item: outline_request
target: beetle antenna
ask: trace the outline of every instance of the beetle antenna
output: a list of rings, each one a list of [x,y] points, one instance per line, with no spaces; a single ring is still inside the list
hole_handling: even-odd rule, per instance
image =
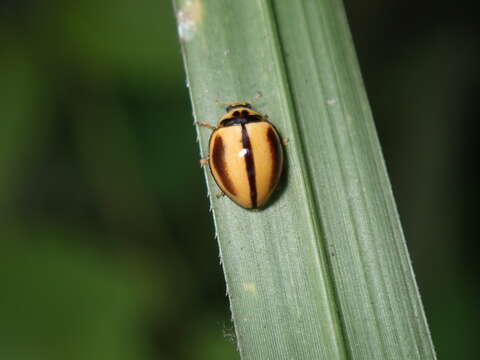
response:
[[[264,95],[259,91],[258,90],[256,96],[244,102],[248,103],[252,103],[256,101],[262,97]],[[220,99],[215,99],[215,103],[222,105],[223,105],[227,106],[232,104],[233,103],[228,103],[218,100]]]
[[[262,97],[264,95],[259,91],[257,91],[257,93],[255,97],[247,101],[248,103],[252,103],[256,101]]]
[[[230,103],[226,103],[219,100],[220,99],[215,99],[215,103],[222,105],[228,106],[229,104],[230,106]]]

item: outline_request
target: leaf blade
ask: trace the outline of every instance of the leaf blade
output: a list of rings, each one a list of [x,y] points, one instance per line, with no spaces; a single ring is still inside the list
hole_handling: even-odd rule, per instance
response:
[[[281,133],[288,135],[286,184],[278,197],[262,212],[249,212],[228,201],[211,198],[213,212],[241,358],[300,358],[343,359],[434,358],[434,354],[395,206],[341,3],[337,1],[267,1],[223,2],[176,0],[179,28],[189,26],[190,34],[181,38],[196,120],[210,122],[221,115],[213,99],[240,101],[250,98],[259,90],[265,95],[255,108],[268,114]],[[198,130],[202,149],[206,149],[208,133]],[[210,191],[215,188],[213,180],[205,174]],[[375,222],[364,214],[377,215],[381,221]]]

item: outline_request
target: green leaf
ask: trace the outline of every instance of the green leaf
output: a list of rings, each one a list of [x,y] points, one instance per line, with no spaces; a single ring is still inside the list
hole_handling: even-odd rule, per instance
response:
[[[267,207],[260,211],[245,211],[226,198],[210,197],[241,359],[434,359],[435,355],[415,281],[381,152],[353,47],[342,3],[335,0],[306,1],[268,0],[225,1],[175,0],[176,13],[195,119],[214,124],[222,114],[222,109],[214,100],[229,102],[248,100],[260,92],[264,95],[253,107],[267,114],[283,136],[290,140],[286,148],[287,165],[281,188]],[[203,157],[208,143],[209,130],[197,128]],[[206,168],[205,173],[210,195],[219,191]]]

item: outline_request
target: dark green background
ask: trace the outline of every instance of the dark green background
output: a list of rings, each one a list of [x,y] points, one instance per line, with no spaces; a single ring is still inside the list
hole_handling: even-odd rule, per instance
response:
[[[165,0],[86,0],[68,1],[0,0],[0,359],[42,360],[67,359],[139,360],[144,359],[235,359],[234,337],[202,173],[171,3]],[[436,348],[441,359],[470,359],[477,353],[479,306],[477,210],[478,195],[474,149],[476,134],[479,50],[475,12],[464,4],[375,0],[367,2],[348,1],[346,5],[359,57]]]

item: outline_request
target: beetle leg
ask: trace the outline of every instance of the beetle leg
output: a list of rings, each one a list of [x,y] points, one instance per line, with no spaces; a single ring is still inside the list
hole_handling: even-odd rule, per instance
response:
[[[225,193],[222,191],[216,194],[217,199],[218,198],[222,198],[221,197],[225,196]]]
[[[205,122],[197,122],[198,125],[204,127],[206,127],[212,130],[215,130],[216,128],[216,127],[212,125]]]
[[[205,158],[199,160],[201,166],[203,166],[207,165],[209,161],[209,157]]]
[[[283,145],[285,146],[289,143],[289,139],[288,138],[284,138],[282,141]]]

